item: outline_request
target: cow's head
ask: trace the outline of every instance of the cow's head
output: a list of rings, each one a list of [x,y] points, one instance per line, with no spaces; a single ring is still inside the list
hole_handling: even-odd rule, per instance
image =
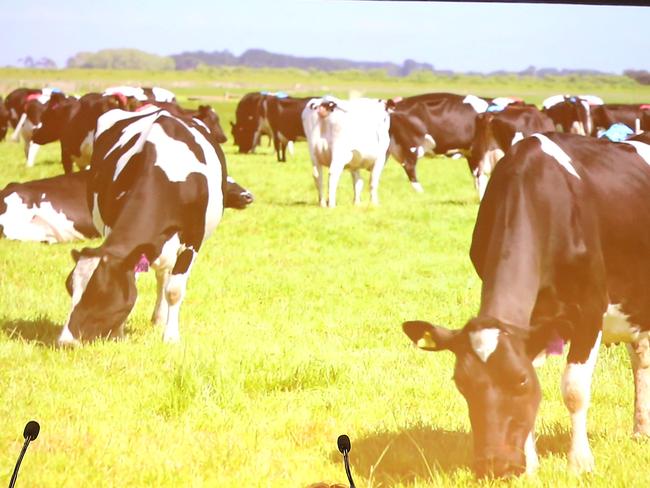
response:
[[[222,144],[226,142],[227,138],[220,124],[220,120],[217,114],[210,105],[200,105],[198,108],[196,117],[201,120],[215,137],[218,143]]]
[[[80,102],[73,97],[67,98],[59,93],[55,93],[47,104],[41,116],[41,120],[40,124],[34,131],[32,137],[33,142],[41,145],[49,143],[60,139],[65,128],[72,118],[74,108],[79,106]]]
[[[134,265],[105,253],[99,248],[93,249],[85,248],[81,251],[71,251],[76,265],[66,280],[66,286],[72,298],[72,310],[59,342],[71,342],[63,337],[67,330],[75,341],[90,340],[102,337],[121,337],[123,324],[135,303],[137,293],[135,285]]]
[[[255,143],[255,136],[258,126],[258,122],[253,115],[249,115],[242,121],[238,120],[234,125],[231,121],[231,130],[234,142],[239,148],[239,153],[250,153],[254,149]]]
[[[243,209],[255,200],[251,192],[239,185],[232,177],[227,176],[226,193],[224,199],[224,207],[227,208]]]
[[[338,106],[335,101],[329,101],[325,100],[318,106],[317,111],[319,117],[324,118],[328,117]]]
[[[410,321],[403,324],[403,330],[416,346],[423,350],[434,351],[448,350],[455,354],[456,360],[453,378],[457,387],[467,402],[474,441],[475,469],[478,476],[501,476],[523,473],[526,468],[525,446],[528,436],[532,434],[541,395],[540,386],[531,361],[548,341],[546,329],[540,329],[530,333],[490,318],[476,318],[471,320],[461,330],[450,330],[421,321]]]

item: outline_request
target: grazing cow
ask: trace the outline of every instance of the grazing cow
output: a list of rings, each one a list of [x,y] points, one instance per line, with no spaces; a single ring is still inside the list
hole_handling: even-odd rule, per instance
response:
[[[282,162],[286,162],[286,150],[288,145],[299,139],[305,139],[305,134],[301,117],[304,109],[310,98],[299,98],[287,97],[283,98],[275,97],[269,97],[267,101],[267,117],[273,136],[273,141],[278,161]]]
[[[167,342],[176,342],[180,339],[178,319],[191,267],[203,243],[216,227],[222,217],[227,173],[223,153],[214,137],[202,123],[176,117],[166,110],[151,105],[136,113],[119,110],[109,111],[98,119],[92,158],[88,200],[91,204],[94,224],[106,238],[99,247],[72,253],[76,263],[66,282],[72,297],[72,308],[59,339],[60,345],[101,337],[113,337],[122,335],[123,325],[135,302],[136,294],[134,267],[145,257],[156,271],[158,296],[153,316],[154,323],[166,323],[163,338]]]
[[[549,133],[530,136],[513,146],[496,167],[478,213],[469,255],[482,282],[481,303],[478,315],[459,330],[450,330],[421,321],[405,322],[403,330],[418,347],[431,351],[450,350],[456,355],[454,382],[467,401],[473,434],[477,473],[500,475],[533,470],[538,462],[535,450],[534,425],[541,397],[540,386],[531,361],[557,335],[571,343],[561,385],[562,396],[571,416],[572,432],[569,466],[578,471],[592,471],[594,463],[587,435],[586,423],[591,381],[600,342],[629,342],[636,389],[634,433],[650,436],[650,301],[647,296],[650,273],[650,134],[646,133],[629,141],[617,143],[569,134]]]
[[[10,121],[10,117],[9,112],[5,106],[4,101],[0,95],[0,141],[4,140],[7,131],[9,127]]]
[[[522,138],[538,132],[554,131],[554,125],[552,120],[532,105],[512,105],[499,112],[486,112],[478,115],[476,119],[476,130],[468,162],[471,171],[474,176],[480,200],[482,199],[490,175],[497,163],[511,146]]]
[[[42,94],[42,90],[34,88],[18,88],[8,94],[4,102],[5,106],[9,113],[11,126],[15,129],[25,109],[25,105],[28,97],[39,96]]]
[[[404,98],[391,107],[390,154],[402,165],[413,188],[419,192],[424,191],[416,176],[416,164],[418,159],[426,154],[444,154],[469,151],[474,137],[476,114],[485,112],[490,105],[489,99],[484,99],[471,95],[464,96],[448,93],[431,93]]]
[[[637,104],[604,104],[593,108],[593,131],[592,135],[596,135],[599,129],[605,130],[617,123],[621,123],[633,129],[635,133],[639,133],[643,131],[642,123],[644,115],[646,112],[645,105]]]
[[[67,242],[100,236],[93,223],[91,211],[87,197],[90,174],[90,170],[83,170],[75,173],[60,175],[54,177],[20,183],[11,183],[0,191],[0,236],[14,240],[53,243]],[[255,199],[251,193],[228,175],[224,203],[225,208],[245,209]]]
[[[552,119],[557,131],[585,135],[593,135],[595,128],[593,122],[593,110],[598,106],[604,104],[601,98],[591,95],[581,95],[577,96],[565,95],[555,95],[545,99],[542,103],[542,112]]]
[[[378,189],[380,176],[384,166],[390,141],[389,134],[390,119],[387,109],[388,101],[372,99],[339,100],[332,97],[320,99],[311,99],[301,114],[313,165],[313,175],[317,190],[320,206],[336,207],[336,191],[341,174],[346,167],[351,171],[354,190],[354,204],[359,205],[363,181],[360,176],[360,169],[366,169],[371,172],[370,185],[371,204],[379,204]],[[322,187],[323,166],[329,167],[329,202],[325,200]]]
[[[236,118],[235,123],[231,123],[232,132],[234,144],[238,146],[239,153],[251,153],[259,143],[262,133],[272,138],[272,133],[267,116],[267,100],[270,95],[257,92],[245,94],[239,102],[236,109]]]
[[[90,164],[97,121],[102,114],[114,108],[125,108],[124,100],[115,95],[104,95],[97,93],[89,93],[78,99],[71,97],[50,100],[42,116],[42,120],[40,126],[36,128],[32,136],[33,142],[39,145],[61,140],[61,160],[65,174],[72,173],[74,163],[81,169],[85,168]]]

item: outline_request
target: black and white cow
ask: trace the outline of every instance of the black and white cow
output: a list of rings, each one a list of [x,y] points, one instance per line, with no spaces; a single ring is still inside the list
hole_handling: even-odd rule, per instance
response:
[[[554,125],[552,120],[533,105],[511,105],[498,112],[487,112],[477,115],[475,135],[468,160],[469,167],[475,179],[475,183],[480,199],[482,199],[490,176],[497,163],[511,146],[523,138],[537,132],[554,131]]]
[[[595,135],[595,127],[593,121],[593,112],[596,108],[604,103],[602,99],[593,95],[580,95],[576,96],[568,95],[554,95],[545,99],[542,103],[542,112],[552,119],[557,131],[585,135]]]
[[[402,165],[413,188],[419,192],[424,191],[416,176],[416,164],[418,159],[426,154],[468,153],[474,137],[476,115],[485,112],[490,106],[490,100],[471,95],[460,95],[449,93],[429,93],[405,98],[398,101],[391,108],[390,141],[390,153]],[[516,103],[516,99],[509,99],[512,103]]]
[[[166,89],[159,87],[139,87],[123,85],[107,88],[102,94],[104,95],[121,97],[126,109],[131,110],[135,110],[142,105],[153,102],[176,103],[176,98],[174,93]]]
[[[25,109],[25,105],[29,98],[37,97],[42,94],[42,90],[37,88],[17,88],[9,93],[5,99],[4,102],[6,108],[9,113],[10,121],[11,126],[15,129]]]
[[[601,342],[629,342],[636,389],[634,433],[650,436],[650,258],[650,133],[619,144],[571,134],[549,133],[530,136],[513,146],[496,167],[478,213],[470,253],[475,268],[482,281],[481,305],[477,316],[459,330],[450,330],[421,321],[404,322],[403,330],[418,347],[432,351],[449,350],[456,355],[454,382],[467,401],[473,434],[477,474],[502,475],[532,470],[538,465],[534,437],[534,427],[541,396],[540,386],[531,361],[548,343],[558,336],[571,343],[561,385],[562,396],[571,416],[572,432],[569,466],[578,471],[591,471],[594,466],[586,425],[592,375]]]
[[[251,153],[260,142],[261,135],[266,135],[272,139],[272,131],[269,124],[267,114],[267,100],[270,96],[259,92],[245,94],[236,106],[235,122],[231,124],[233,138],[234,144],[238,146],[239,153]]]
[[[390,142],[389,133],[390,119],[387,109],[388,102],[383,100],[362,98],[351,100],[340,100],[333,97],[320,99],[311,99],[303,109],[302,118],[313,165],[313,176],[318,193],[319,203],[322,207],[328,206],[332,208],[336,206],[336,191],[341,174],[346,167],[351,171],[354,190],[354,205],[360,204],[360,197],[363,184],[360,174],[361,168],[370,171],[370,188],[371,204],[379,204],[378,192],[379,180],[384,167]],[[322,189],[323,167],[329,167],[329,185],[328,200],[326,200]]]
[[[307,103],[311,98],[275,97],[269,97],[267,101],[267,117],[273,136],[273,141],[278,162],[286,162],[286,151],[288,146],[291,153],[293,144],[296,140],[305,139],[305,135],[301,115]]]
[[[135,302],[136,294],[134,268],[143,255],[156,271],[158,296],[153,316],[154,323],[165,323],[164,342],[179,341],[179,313],[191,267],[203,243],[222,218],[227,173],[223,153],[214,137],[202,124],[189,119],[183,120],[162,109],[151,105],[136,113],[113,109],[99,118],[92,157],[89,193],[94,224],[106,238],[99,247],[73,253],[76,263],[67,281],[72,298],[72,308],[58,341],[65,344],[102,337],[114,337],[122,334],[123,325]]]
[[[614,124],[619,123],[626,125],[636,133],[644,131],[643,122],[644,115],[647,111],[647,105],[641,104],[603,104],[593,108],[593,130],[592,135],[597,135],[598,130],[605,130],[609,128]]]
[[[41,123],[35,129],[32,136],[33,143],[40,145],[60,140],[61,146],[61,160],[65,174],[71,173],[73,169],[73,163],[77,165],[79,169],[84,169],[90,164],[97,121],[102,114],[114,108],[126,108],[123,98],[113,95],[104,95],[97,93],[89,93],[78,99],[72,97],[51,99],[47,105],[41,117]]]
[[[14,240],[53,243],[68,242],[96,237],[100,235],[94,226],[91,211],[87,197],[90,174],[90,170],[83,170],[78,172],[21,183],[10,183],[0,191],[0,236]],[[232,177],[228,176],[224,201],[224,208],[244,209],[255,200],[252,193],[237,183]]]
[[[10,117],[9,112],[5,106],[3,98],[0,95],[0,141],[4,140],[5,137],[10,124]]]

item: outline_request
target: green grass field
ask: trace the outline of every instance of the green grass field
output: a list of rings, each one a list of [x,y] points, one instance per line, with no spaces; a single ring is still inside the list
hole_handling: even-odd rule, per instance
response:
[[[363,206],[353,207],[351,177],[343,176],[338,191],[339,207],[333,210],[318,208],[306,143],[296,143],[296,156],[280,164],[266,144],[253,155],[239,155],[229,141],[225,148],[230,174],[254,193],[256,200],[246,211],[228,210],[214,235],[206,243],[193,270],[181,315],[181,345],[165,345],[149,321],[155,298],[155,280],[152,272],[138,277],[139,299],[127,323],[127,337],[121,342],[97,342],[72,350],[57,350],[54,345],[71,304],[63,282],[72,268],[71,249],[98,245],[100,241],[54,245],[0,241],[0,482],[7,482],[22,444],[22,430],[27,419],[37,419],[43,429],[23,461],[18,487],[303,487],[319,481],[344,482],[346,477],[335,440],[343,432],[352,438],[351,466],[358,487],[521,486],[650,487],[650,442],[632,440],[633,388],[629,362],[624,347],[602,348],[595,375],[589,431],[597,466],[596,473],[579,477],[565,472],[570,423],[558,386],[564,359],[554,357],[539,371],[544,397],[536,426],[541,465],[538,475],[500,482],[476,482],[471,472],[472,444],[464,401],[451,382],[453,362],[451,353],[424,353],[413,348],[399,326],[403,320],[420,318],[457,328],[477,311],[481,284],[467,257],[478,201],[466,162],[442,157],[421,160],[417,169],[426,193],[414,194],[401,168],[391,159],[381,178],[379,207],[368,206],[367,179]],[[317,74],[263,71],[182,73],[54,72],[3,70],[1,89],[65,80],[80,91],[125,82],[152,82],[179,92],[183,102],[198,103],[197,98],[216,101],[226,127],[241,93],[266,88],[313,92],[324,86],[341,95],[355,89],[367,95],[423,93],[429,91],[528,96],[535,102],[555,93],[588,91],[612,101],[650,101],[650,89],[617,78],[598,87],[596,81],[557,81],[511,80],[502,86],[493,80],[406,81],[402,92],[399,81]],[[34,168],[25,168],[21,145],[6,141],[0,144],[0,186],[60,173],[58,142],[42,148]]]

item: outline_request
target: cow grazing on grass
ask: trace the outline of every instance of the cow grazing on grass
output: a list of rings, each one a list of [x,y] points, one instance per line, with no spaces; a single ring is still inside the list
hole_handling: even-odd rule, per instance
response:
[[[299,98],[287,97],[283,98],[275,97],[269,97],[267,103],[267,117],[273,136],[273,141],[278,161],[285,162],[287,146],[291,149],[293,142],[299,139],[305,139],[305,134],[301,117],[304,109],[310,98]]]
[[[598,97],[591,95],[581,95],[577,96],[565,95],[556,95],[546,98],[542,103],[542,112],[552,119],[556,129],[558,131],[583,135],[595,135],[595,127],[593,121],[593,112],[596,107],[603,104],[603,100]]]
[[[71,173],[73,169],[73,163],[80,169],[86,168],[90,163],[93,147],[95,131],[98,118],[104,113],[115,108],[122,108],[126,106],[123,99],[114,95],[104,95],[97,93],[89,93],[76,100],[75,96],[50,101],[42,115],[41,125],[35,129],[32,137],[33,142],[40,145],[60,140],[61,146],[61,160],[65,174]]]
[[[490,99],[485,99],[470,95],[466,96],[448,93],[430,93],[401,99],[391,109],[390,140],[390,153],[402,165],[413,188],[419,192],[424,191],[416,176],[416,164],[419,158],[427,154],[445,154],[469,151],[474,137],[476,115],[485,112],[490,106]]]
[[[379,180],[386,160],[389,143],[389,134],[390,118],[387,111],[387,102],[383,100],[371,99],[340,100],[331,97],[322,99],[311,99],[301,114],[313,165],[313,175],[317,190],[320,206],[336,207],[336,193],[339,179],[345,167],[351,171],[354,189],[354,204],[360,204],[360,197],[363,184],[360,174],[360,169],[366,169],[371,172],[370,181],[371,204],[379,204],[378,192]],[[323,167],[329,167],[329,201],[325,199],[322,187]]]
[[[109,111],[98,119],[91,165],[89,194],[95,226],[106,238],[98,248],[86,248],[73,254],[76,264],[67,281],[72,298],[72,308],[58,341],[65,344],[102,337],[113,337],[122,335],[123,325],[135,302],[136,294],[134,268],[144,255],[156,271],[158,296],[153,316],[154,323],[165,323],[163,338],[167,343],[179,341],[179,313],[191,267],[204,241],[216,227],[222,216],[227,175],[224,156],[214,137],[203,125],[190,119],[182,120],[163,109],[152,106],[135,113],[119,110]]]
[[[468,162],[471,171],[475,179],[476,186],[480,199],[482,199],[490,175],[497,163],[511,146],[519,140],[536,132],[554,131],[553,121],[546,115],[542,113],[533,105],[512,105],[499,112],[486,112],[478,115],[476,119],[476,130]]]
[[[591,471],[594,466],[586,425],[592,375],[600,342],[628,342],[635,381],[634,433],[650,436],[650,301],[648,297],[650,267],[650,133],[619,144],[570,134],[549,133],[532,135],[513,146],[497,166],[479,209],[470,252],[472,262],[483,283],[479,314],[459,330],[450,330],[420,321],[405,322],[403,329],[414,343],[427,351],[451,350],[456,356],[454,382],[467,401],[473,434],[477,474],[505,475],[534,469],[538,463],[534,444],[534,425],[541,396],[540,387],[531,361],[557,335],[571,343],[561,385],[562,396],[571,416],[572,432],[569,466],[577,471]]]
[[[644,115],[647,111],[647,105],[635,104],[604,104],[593,108],[593,130],[592,135],[597,135],[597,130],[607,130],[614,124],[618,123],[626,125],[636,133],[644,131],[643,122]]]
[[[60,175],[54,177],[20,183],[11,183],[0,191],[0,236],[13,240],[58,243],[92,238],[100,235],[94,226],[90,207],[87,196],[91,171],[83,170],[75,173]],[[255,200],[252,193],[237,183],[232,177],[228,176],[224,201],[224,208],[244,209]]]
[[[260,142],[261,135],[264,134],[271,138],[272,134],[267,115],[267,99],[271,96],[258,92],[245,94],[239,102],[236,109],[236,118],[235,123],[231,123],[232,132],[234,144],[238,146],[239,153],[251,153]]]

